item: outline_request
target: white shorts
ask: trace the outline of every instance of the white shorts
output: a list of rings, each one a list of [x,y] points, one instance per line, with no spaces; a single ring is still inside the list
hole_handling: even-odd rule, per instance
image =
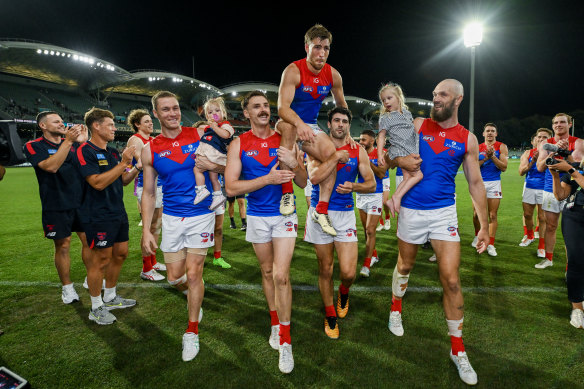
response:
[[[396,174],[395,180],[396,184],[395,186],[396,190],[397,188],[401,183],[403,180],[403,175],[401,176],[397,176]]]
[[[308,181],[307,179],[307,184],[304,190],[305,197],[311,197],[312,193],[313,186],[309,179]]]
[[[323,132],[323,130],[317,125],[319,124],[311,124],[307,123],[307,124],[313,131],[314,135],[316,135],[321,132]]]
[[[567,200],[558,201],[553,194],[549,192],[543,191],[543,196],[542,209],[545,211],[555,213],[560,213],[563,209]]]
[[[225,212],[225,203],[222,204],[222,205],[216,208],[215,207],[214,213],[216,216],[223,215]]]
[[[333,211],[329,210],[328,212],[332,225],[337,232],[337,236],[334,237],[324,232],[319,224],[316,223],[312,218],[312,214],[316,210],[312,207],[307,211],[305,230],[304,241],[315,244],[329,244],[335,242],[356,242],[357,240],[356,218],[354,210],[346,211]]]
[[[486,195],[487,199],[498,199],[502,198],[501,183],[500,179],[495,181],[484,181],[484,185],[486,190]]]
[[[526,188],[524,185],[524,188],[522,196],[522,202],[525,203],[535,205],[539,205],[543,204],[543,195],[544,191],[541,189],[536,189]]]
[[[207,214],[193,217],[179,217],[163,214],[162,219],[162,238],[160,246],[161,251],[166,252],[177,252],[185,248],[207,248],[214,245],[214,237],[215,215],[213,212]]]
[[[390,183],[390,179],[388,176],[387,178],[383,178],[382,183],[383,191],[390,191],[390,187],[391,187]]]
[[[281,215],[277,216],[260,217],[260,216],[247,215],[247,220],[246,241],[253,243],[266,243],[270,242],[275,238],[297,238],[298,219],[296,213],[285,216]]]
[[[458,230],[458,222],[457,218],[456,205],[450,206],[433,210],[418,210],[401,207],[398,222],[397,237],[405,242],[413,244],[423,244],[429,240],[438,240],[459,242],[460,238]]]
[[[381,215],[382,211],[383,193],[370,193],[364,194],[356,193],[356,207],[360,210],[362,210],[368,214],[377,215]]]
[[[156,208],[162,208],[163,204],[163,197],[162,186],[157,186],[155,196],[156,194],[155,207]],[[143,187],[136,187],[135,189],[138,200],[141,204],[142,195],[143,191]]]

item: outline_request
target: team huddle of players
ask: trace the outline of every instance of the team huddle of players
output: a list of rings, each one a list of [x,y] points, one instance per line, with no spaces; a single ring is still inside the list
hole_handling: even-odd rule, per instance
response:
[[[82,257],[87,269],[87,287],[92,300],[89,319],[103,326],[117,321],[111,310],[132,307],[137,301],[121,297],[115,287],[128,250],[128,220],[123,201],[123,186],[135,180],[142,220],[142,244],[143,267],[140,277],[154,282],[165,279],[188,297],[188,324],[182,339],[182,359],[189,362],[199,353],[199,329],[204,291],[203,268],[208,248],[215,245],[214,265],[230,268],[221,255],[221,238],[225,198],[218,178],[222,175],[227,198],[246,197],[246,240],[251,243],[260,265],[263,289],[271,318],[270,346],[279,352],[279,370],[289,374],[294,368],[291,333],[292,289],[289,276],[298,225],[292,181],[305,191],[309,203],[304,240],[314,245],[319,271],[318,284],[325,310],[324,333],[333,340],[340,337],[338,318],[344,318],[349,312],[349,292],[357,272],[358,253],[355,205],[359,211],[366,238],[366,257],[359,273],[366,278],[377,259],[376,231],[389,227],[389,215],[399,214],[397,231],[399,254],[392,278],[392,300],[387,328],[396,336],[403,336],[402,303],[419,244],[432,243],[444,292],[443,304],[451,345],[450,357],[465,384],[477,384],[478,377],[470,363],[462,341],[463,301],[459,275],[460,256],[455,197],[455,177],[462,164],[474,206],[477,251],[497,255],[494,246],[497,210],[501,196],[500,173],[507,168],[507,147],[496,140],[496,127],[492,124],[485,125],[485,143],[479,145],[476,137],[458,123],[458,109],[465,95],[461,83],[452,79],[443,80],[434,87],[431,119],[413,118],[404,103],[404,95],[398,84],[385,84],[380,91],[382,107],[378,133],[363,131],[358,144],[350,137],[351,113],[346,106],[340,73],[327,63],[333,36],[322,25],[314,25],[305,35],[306,58],[291,63],[282,74],[278,102],[278,122],[275,129],[270,127],[270,104],[265,94],[257,90],[244,96],[240,106],[252,129],[235,138],[222,99],[211,99],[204,107],[206,122],[183,128],[177,95],[163,90],[152,96],[152,115],[160,122],[161,134],[151,139],[153,120],[146,110],[135,110],[127,118],[135,133],[122,153],[108,146],[115,134],[114,116],[109,111],[93,108],[85,114],[85,124],[66,128],[56,112],[42,112],[36,121],[44,136],[26,144],[26,153],[37,174],[42,206],[42,221],[46,237],[55,241],[55,264],[63,285],[62,297],[64,304],[79,300],[69,276],[69,248],[72,230],[77,232],[83,245]],[[528,245],[534,240],[533,207],[538,204],[535,182],[542,151],[543,135],[534,146],[519,168],[528,175],[524,200],[526,235],[521,245]],[[337,106],[328,112],[328,134],[318,127],[317,118],[323,99],[331,93]],[[553,247],[546,244],[549,230],[555,232],[552,219],[545,217],[545,262],[538,267],[551,266]],[[403,181],[390,199],[388,168],[399,167]],[[335,303],[333,272],[335,250],[338,256],[340,283]],[[164,265],[155,261],[158,246],[164,255]],[[539,231],[541,237],[544,223],[539,217]],[[574,138],[569,147],[579,147]],[[385,207],[386,221],[380,218]],[[386,135],[390,146],[384,149]]]

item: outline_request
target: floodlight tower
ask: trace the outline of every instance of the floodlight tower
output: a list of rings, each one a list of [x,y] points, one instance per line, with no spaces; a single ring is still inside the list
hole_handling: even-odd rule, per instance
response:
[[[476,21],[467,25],[464,30],[464,45],[471,48],[471,73],[470,94],[469,117],[469,131],[474,133],[474,100],[475,78],[475,51],[477,46],[479,46],[482,41],[483,31],[482,25]]]

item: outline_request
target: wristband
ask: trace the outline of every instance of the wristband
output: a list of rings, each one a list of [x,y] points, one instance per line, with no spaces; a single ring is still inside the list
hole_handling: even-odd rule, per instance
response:
[[[572,167],[572,168],[569,169],[568,172],[571,176],[576,170],[576,169]]]

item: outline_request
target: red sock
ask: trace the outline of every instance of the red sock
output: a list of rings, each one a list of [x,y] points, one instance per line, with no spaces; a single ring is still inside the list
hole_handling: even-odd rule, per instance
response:
[[[278,315],[276,310],[272,310],[274,311],[269,311],[271,322],[271,326],[278,325],[279,323]]]
[[[371,258],[365,258],[363,264],[364,267],[370,268]]]
[[[214,254],[214,258],[216,259],[221,258],[221,251],[215,251]]]
[[[384,225],[384,222],[382,218],[380,218],[379,221],[380,225]]]
[[[527,233],[526,234],[528,239],[534,239],[534,231],[532,230],[527,230]]]
[[[373,255],[371,256],[375,257],[378,257],[376,249],[373,250]]]
[[[387,212],[385,216],[385,220],[391,219],[390,218],[390,214],[388,213]]]
[[[401,299],[397,299],[393,297],[392,298],[391,311],[397,311],[401,313],[402,311],[402,301]]]
[[[335,307],[333,306],[335,305],[331,305],[329,306],[325,306],[325,316],[330,317],[335,317],[337,316]]]
[[[459,352],[465,352],[464,343],[463,345],[462,337],[460,337],[450,336],[451,340],[451,351],[453,355],[458,355]]]
[[[535,231],[538,232],[539,232],[539,226],[536,226]]]
[[[147,272],[153,269],[153,266],[151,260],[151,256],[143,256],[143,268],[142,272],[146,273]]]
[[[345,295],[347,295],[349,292],[349,287],[345,287],[342,283],[339,287],[339,290],[340,294]]]
[[[156,265],[158,263],[156,259],[156,255],[154,253],[150,258],[152,266]]]
[[[280,335],[280,345],[284,344],[285,343],[291,344],[290,325],[291,324],[282,324],[280,321],[279,337]]]
[[[292,180],[281,185],[282,187],[282,194],[291,193],[293,193],[293,189]]]
[[[542,238],[539,238],[538,250],[539,249],[545,249],[545,240],[542,236]]]
[[[480,230],[476,230],[475,228],[475,236],[477,236],[479,231]]]
[[[316,206],[316,212],[323,214],[328,214],[328,208],[329,202],[319,201]]]
[[[496,237],[490,237],[490,242],[489,244],[494,246],[495,238]]]
[[[528,235],[528,231],[526,226],[523,226],[524,231],[524,235]]]
[[[189,333],[189,332],[191,333],[198,334],[198,326],[199,322],[198,321],[192,322],[193,321],[188,321],[188,326],[186,331],[184,332]]]
[[[549,260],[549,261],[553,261],[553,252],[549,253],[551,252],[546,252],[545,254],[545,258]]]

